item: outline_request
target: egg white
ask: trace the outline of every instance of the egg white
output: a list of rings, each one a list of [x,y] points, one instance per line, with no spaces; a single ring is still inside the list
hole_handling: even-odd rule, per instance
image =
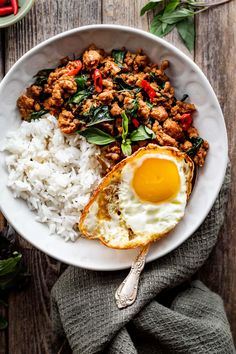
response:
[[[184,159],[178,160],[173,156],[169,156],[161,154],[147,154],[138,159],[134,159],[131,163],[127,163],[124,167],[121,174],[121,180],[118,193],[119,197],[119,208],[121,212],[121,216],[125,221],[127,227],[131,228],[136,235],[141,237],[156,234],[162,234],[175,227],[179,220],[183,217],[187,201],[187,186],[186,169],[188,166]],[[172,161],[177,167],[180,179],[180,189],[175,197],[170,200],[158,203],[151,203],[140,199],[136,194],[132,186],[132,182],[135,169],[142,165],[145,160],[152,158],[164,159]]]

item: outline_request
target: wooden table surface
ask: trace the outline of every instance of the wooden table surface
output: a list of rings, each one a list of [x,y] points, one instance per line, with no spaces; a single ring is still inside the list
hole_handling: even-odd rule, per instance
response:
[[[236,291],[236,223],[234,218],[236,211],[236,153],[236,126],[235,107],[236,87],[235,83],[236,71],[235,59],[236,47],[236,9],[235,0],[231,2],[201,14],[195,20],[196,33],[195,49],[191,56],[207,76],[217,95],[224,113],[229,137],[229,154],[232,164],[232,185],[225,222],[220,234],[219,240],[208,261],[199,272],[198,276],[214,291],[222,296],[235,340],[236,340],[236,307],[235,303]],[[11,27],[0,31],[0,79],[19,58],[32,47],[44,40],[60,32],[83,25],[106,23],[121,24],[136,27],[148,31],[152,15],[140,17],[139,12],[146,0],[45,0],[36,0],[30,12],[22,21]],[[50,290],[57,278],[65,268],[64,265],[43,254],[19,237],[18,243],[32,277],[29,287],[25,291],[10,294],[8,308],[0,311],[8,318],[9,324],[7,331],[0,332],[0,354],[39,354],[70,353],[67,344],[57,340],[53,337],[49,311]],[[165,38],[189,55],[176,33],[171,33]],[[3,228],[4,220],[0,215],[0,227]]]

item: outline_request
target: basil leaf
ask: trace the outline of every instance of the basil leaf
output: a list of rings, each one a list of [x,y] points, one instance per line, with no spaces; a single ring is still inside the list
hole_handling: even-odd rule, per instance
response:
[[[164,83],[155,73],[151,72],[149,75],[152,80],[155,81],[160,88],[163,89],[165,85],[165,81]]]
[[[165,14],[171,12],[175,11],[176,7],[180,4],[180,1],[178,0],[170,0],[168,4],[166,6],[164,10],[164,12]]]
[[[163,23],[161,20],[163,13],[163,9],[161,12],[154,16],[153,20],[152,20],[150,28],[150,32],[157,36],[162,37],[164,36],[173,30],[175,26],[175,24],[173,24]]]
[[[11,257],[6,259],[0,260],[0,290],[4,290],[11,286],[14,279],[20,272],[21,271],[21,267],[22,255],[16,252],[14,257]]]
[[[146,126],[140,125],[137,129],[132,132],[130,136],[131,141],[139,141],[148,139],[152,139],[156,138],[156,136],[154,132]]]
[[[32,112],[31,117],[30,115],[30,120],[33,120],[41,118],[44,114],[48,113],[48,111],[44,109],[39,110],[41,111],[36,111]]]
[[[180,101],[184,102],[189,96],[188,94],[184,94]]]
[[[128,133],[128,129],[129,119],[126,114],[127,113],[123,112],[121,113],[122,119],[122,143],[125,143]]]
[[[179,22],[178,22],[176,26],[179,34],[187,48],[188,48],[190,52],[193,51],[194,47],[195,34],[194,19],[192,18],[187,18],[183,20]]]
[[[203,142],[203,139],[200,137],[196,137],[198,138],[192,138],[191,141],[193,145],[192,148],[191,148],[186,152],[189,157],[193,158],[196,154],[200,148]]]
[[[125,156],[129,156],[133,153],[132,152],[131,142],[127,141],[126,142],[121,144],[121,148],[122,152]]]
[[[47,83],[48,77],[51,72],[55,70],[53,69],[42,69],[44,70],[40,70],[34,77],[36,77],[36,79],[34,83],[34,85],[41,86],[41,87],[45,84]]]
[[[86,138],[87,141],[92,144],[101,145],[106,145],[110,143],[115,141],[115,138],[101,130],[93,127],[90,127],[83,131],[79,131],[76,133],[78,133]]]
[[[115,49],[113,49],[111,53],[111,55],[114,60],[119,67],[123,67],[123,63],[126,52],[125,50]]]
[[[177,23],[188,17],[192,17],[194,14],[194,12],[188,9],[184,8],[180,9],[177,9],[176,11],[164,13],[163,14],[159,20],[162,22],[166,22],[168,24],[172,25]]]
[[[132,103],[132,108],[131,108],[127,110],[126,111],[129,116],[132,117],[135,115],[138,109],[138,103],[137,99],[134,99]]]
[[[132,91],[136,92],[137,93],[141,91],[141,88],[137,87],[134,87],[128,84],[120,77],[116,77],[114,81],[118,86],[119,90]]]
[[[93,85],[88,88],[88,89],[80,91],[79,91],[68,100],[68,104],[73,103],[77,104],[79,107],[83,102],[83,101],[91,96],[94,92],[94,87]]]
[[[144,5],[140,12],[140,16],[142,16],[147,12],[154,9],[158,4],[159,3],[163,1],[164,0],[157,0],[155,1],[156,0],[148,2],[146,5]]]
[[[109,108],[108,106],[100,106],[102,107],[95,108],[92,113],[92,117],[90,121],[87,125],[87,126],[91,126],[99,123],[109,121],[113,121],[114,119],[111,115],[110,117]]]
[[[8,324],[8,323],[1,315],[0,318],[0,330],[3,330],[7,328]]]
[[[75,77],[74,80],[76,82],[78,91],[84,90],[86,86],[86,81],[88,80],[89,76],[85,74],[82,74],[82,75]]]

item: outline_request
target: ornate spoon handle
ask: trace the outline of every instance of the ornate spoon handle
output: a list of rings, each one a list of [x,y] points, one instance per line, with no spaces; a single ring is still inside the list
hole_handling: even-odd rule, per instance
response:
[[[131,269],[128,275],[118,288],[115,294],[115,297],[118,308],[124,308],[133,304],[136,299],[137,296],[138,286],[140,275],[144,267],[147,253],[148,253],[150,245],[146,245],[141,251],[133,263],[131,267]]]

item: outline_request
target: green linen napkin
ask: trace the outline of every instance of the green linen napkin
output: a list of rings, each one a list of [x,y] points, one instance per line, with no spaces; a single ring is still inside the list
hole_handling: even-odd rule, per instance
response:
[[[230,182],[230,172],[228,167],[223,186],[211,211],[202,225],[184,244],[166,256],[146,265],[141,277],[137,300],[132,306],[121,310],[117,308],[114,297],[115,291],[127,274],[127,271],[106,272],[92,271],[69,266],[53,287],[51,298],[51,313],[55,330],[59,334],[65,334],[74,353],[83,354],[103,353],[112,354],[135,354],[139,353],[148,354],[160,353],[203,354],[228,354],[235,353],[232,337],[221,298],[198,281],[193,282],[179,292],[176,297],[164,305],[159,294],[165,299],[169,289],[173,288],[189,279],[201,266],[208,257],[217,239],[218,234],[223,222],[224,214]]]

